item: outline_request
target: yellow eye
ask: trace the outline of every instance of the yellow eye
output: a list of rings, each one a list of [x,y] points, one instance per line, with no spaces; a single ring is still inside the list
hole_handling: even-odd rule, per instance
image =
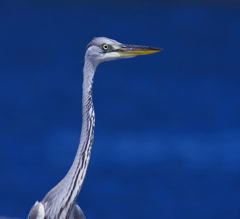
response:
[[[109,45],[107,44],[103,44],[102,47],[103,50],[106,51],[109,49]]]

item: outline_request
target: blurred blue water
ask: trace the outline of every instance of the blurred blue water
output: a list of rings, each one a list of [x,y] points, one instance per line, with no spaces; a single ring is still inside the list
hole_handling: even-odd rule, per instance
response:
[[[240,120],[239,116],[240,108],[240,64],[239,60],[240,34],[240,6],[236,3],[204,3],[124,2],[109,3],[62,1],[0,1],[0,97],[1,102],[0,115],[0,198],[0,215],[15,216],[25,219],[34,202],[41,199],[64,175],[70,166],[77,148],[81,124],[81,91],[83,59],[86,46],[94,36],[106,36],[127,44],[140,44],[165,48],[162,53],[132,59],[100,64],[96,74],[94,88],[94,99],[97,119],[95,141],[87,177],[78,201],[88,218],[173,218],[240,218],[240,174]]]

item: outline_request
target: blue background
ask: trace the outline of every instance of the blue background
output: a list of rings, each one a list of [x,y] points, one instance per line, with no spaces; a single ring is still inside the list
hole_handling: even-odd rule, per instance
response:
[[[78,200],[87,218],[126,219],[138,218],[165,219],[240,218],[240,39],[240,4],[236,1],[189,1],[180,3],[175,1],[103,1],[99,2],[73,1],[23,1],[1,0],[0,5],[0,102],[0,215],[25,218],[34,202],[41,199],[65,175],[71,164],[77,148],[81,126],[81,91],[83,62],[86,45],[96,36],[105,36],[127,44],[136,44],[160,47],[165,50],[161,53],[130,59],[104,63],[98,67],[94,84],[94,101],[96,113],[96,122],[95,139],[91,160],[86,179]]]

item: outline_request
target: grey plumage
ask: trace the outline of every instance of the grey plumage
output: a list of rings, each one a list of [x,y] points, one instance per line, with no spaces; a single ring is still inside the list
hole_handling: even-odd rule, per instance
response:
[[[125,45],[113,40],[103,37],[93,38],[91,43],[87,45],[87,50],[85,55],[85,59],[83,73],[83,80],[82,113],[82,127],[79,146],[73,163],[70,169],[64,178],[53,188],[48,192],[41,202],[36,202],[30,211],[27,219],[86,219],[80,207],[76,204],[76,200],[83,184],[86,174],[89,162],[94,137],[95,117],[94,108],[92,100],[92,90],[94,75],[96,69],[99,63],[116,59],[133,57],[139,55],[149,54],[161,51],[161,49],[149,47],[137,46],[131,46]]]

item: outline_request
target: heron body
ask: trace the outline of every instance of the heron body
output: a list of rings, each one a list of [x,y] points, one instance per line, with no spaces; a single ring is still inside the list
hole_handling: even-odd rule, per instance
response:
[[[79,146],[75,158],[71,167],[65,177],[53,188],[48,192],[41,202],[36,202],[34,206],[32,207],[28,216],[28,219],[86,219],[80,207],[76,204],[76,200],[83,184],[86,174],[89,162],[94,137],[95,117],[94,108],[92,98],[92,90],[94,75],[97,67],[101,62],[124,58],[128,58],[136,56],[149,54],[161,51],[161,49],[157,48],[142,46],[125,45],[114,40],[103,37],[99,37],[93,39],[87,47],[85,58],[83,71],[82,104],[82,127]]]

